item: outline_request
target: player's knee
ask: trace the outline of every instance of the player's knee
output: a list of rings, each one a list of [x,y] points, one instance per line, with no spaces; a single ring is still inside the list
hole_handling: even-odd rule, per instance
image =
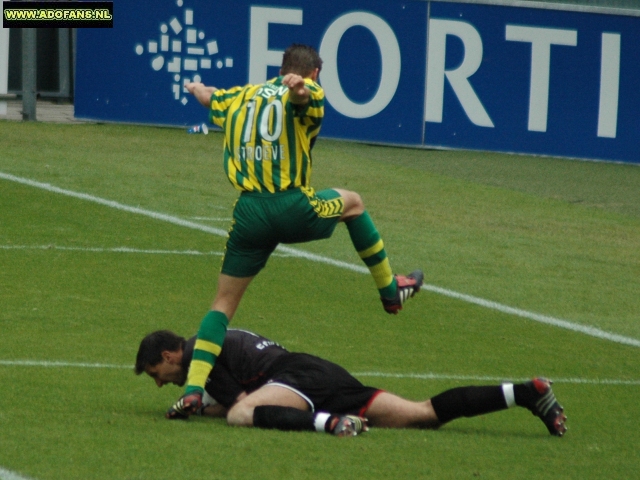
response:
[[[246,426],[248,427],[253,426],[253,415],[254,407],[246,407],[240,404],[237,404],[228,411],[227,416],[227,421],[228,425],[233,426]]]
[[[361,215],[365,210],[364,203],[360,195],[356,192],[342,190],[344,191],[340,191],[344,204],[344,209],[340,220],[348,220],[353,219]]]

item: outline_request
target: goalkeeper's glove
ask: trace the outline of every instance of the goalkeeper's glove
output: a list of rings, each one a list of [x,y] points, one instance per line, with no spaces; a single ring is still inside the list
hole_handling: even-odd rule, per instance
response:
[[[201,392],[193,392],[182,396],[166,413],[166,419],[181,419],[186,420],[190,415],[199,413],[203,409],[203,404],[202,400],[203,396]]]

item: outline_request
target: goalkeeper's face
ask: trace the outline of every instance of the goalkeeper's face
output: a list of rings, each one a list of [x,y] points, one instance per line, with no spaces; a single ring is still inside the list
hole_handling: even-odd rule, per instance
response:
[[[161,362],[154,366],[147,366],[145,371],[149,376],[153,378],[158,387],[162,387],[163,385],[171,383],[182,387],[186,383],[187,372],[182,367],[181,362],[176,362],[171,359],[164,358]]]

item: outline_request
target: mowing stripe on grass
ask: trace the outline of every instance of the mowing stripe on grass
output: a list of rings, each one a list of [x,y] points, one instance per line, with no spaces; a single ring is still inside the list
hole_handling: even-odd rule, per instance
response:
[[[30,480],[30,478],[29,477],[25,477],[18,474],[9,470],[3,469],[5,468],[0,467],[0,480]]]
[[[109,253],[136,253],[147,254],[170,255],[205,256],[223,256],[225,252],[219,251],[204,252],[193,250],[173,250],[151,249],[140,249],[128,247],[114,247],[110,248],[96,247],[67,247],[50,244],[50,245],[29,246],[23,245],[0,245],[0,250],[52,250],[69,251],[86,252]],[[273,255],[279,257],[288,257],[292,255],[286,254],[274,253]]]
[[[223,256],[224,252],[220,251],[203,252],[191,250],[171,250],[149,249],[141,249],[126,247],[103,248],[99,247],[69,247],[53,245],[27,246],[25,245],[0,245],[0,250],[50,250],[71,251],[86,252],[109,253],[134,253],[149,254],[172,255],[208,256]]]
[[[517,379],[497,376],[447,374],[435,373],[396,373],[374,372],[356,372],[351,374],[356,377],[371,377],[386,378],[432,380],[448,380],[463,381],[486,382],[498,382],[511,381],[521,382],[530,381],[530,377]],[[133,365],[81,362],[49,361],[23,360],[0,360],[0,366],[34,367],[55,368],[86,368],[109,369],[122,369],[133,370]],[[640,386],[640,380],[606,379],[562,378],[553,378],[555,382],[561,383],[584,384],[613,385],[636,385]]]
[[[42,189],[50,192],[64,195],[92,202],[122,211],[146,216],[158,220],[220,236],[227,236],[227,231],[225,230],[196,223],[173,216],[167,215],[137,207],[130,206],[90,195],[60,188],[52,185],[31,180],[0,172],[0,178],[22,184]]]
[[[0,365],[5,366],[16,366],[39,367],[43,367],[47,368],[54,367],[89,368],[118,369],[133,369],[133,365],[106,364],[100,363],[76,362],[54,361],[19,360],[0,360]]]
[[[636,347],[640,347],[640,340],[604,331],[595,327],[587,326],[548,316],[508,306],[484,299],[442,288],[437,286],[425,284],[422,288],[429,291],[498,311],[553,326],[570,330],[601,339]],[[92,202],[126,212],[143,215],[154,219],[216,235],[226,237],[228,231],[196,223],[173,216],[123,204],[91,195],[64,189],[48,184],[0,172],[0,178],[52,192]],[[369,274],[369,270],[365,267],[333,259],[294,248],[280,245],[277,251],[290,255],[306,259],[315,262],[331,265],[361,273]]]

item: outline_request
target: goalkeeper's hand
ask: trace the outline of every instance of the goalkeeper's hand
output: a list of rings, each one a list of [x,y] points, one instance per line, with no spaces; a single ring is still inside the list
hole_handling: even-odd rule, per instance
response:
[[[186,420],[190,415],[199,413],[198,412],[203,408],[202,393],[197,392],[185,394],[167,411],[165,415],[167,419],[179,419]]]

